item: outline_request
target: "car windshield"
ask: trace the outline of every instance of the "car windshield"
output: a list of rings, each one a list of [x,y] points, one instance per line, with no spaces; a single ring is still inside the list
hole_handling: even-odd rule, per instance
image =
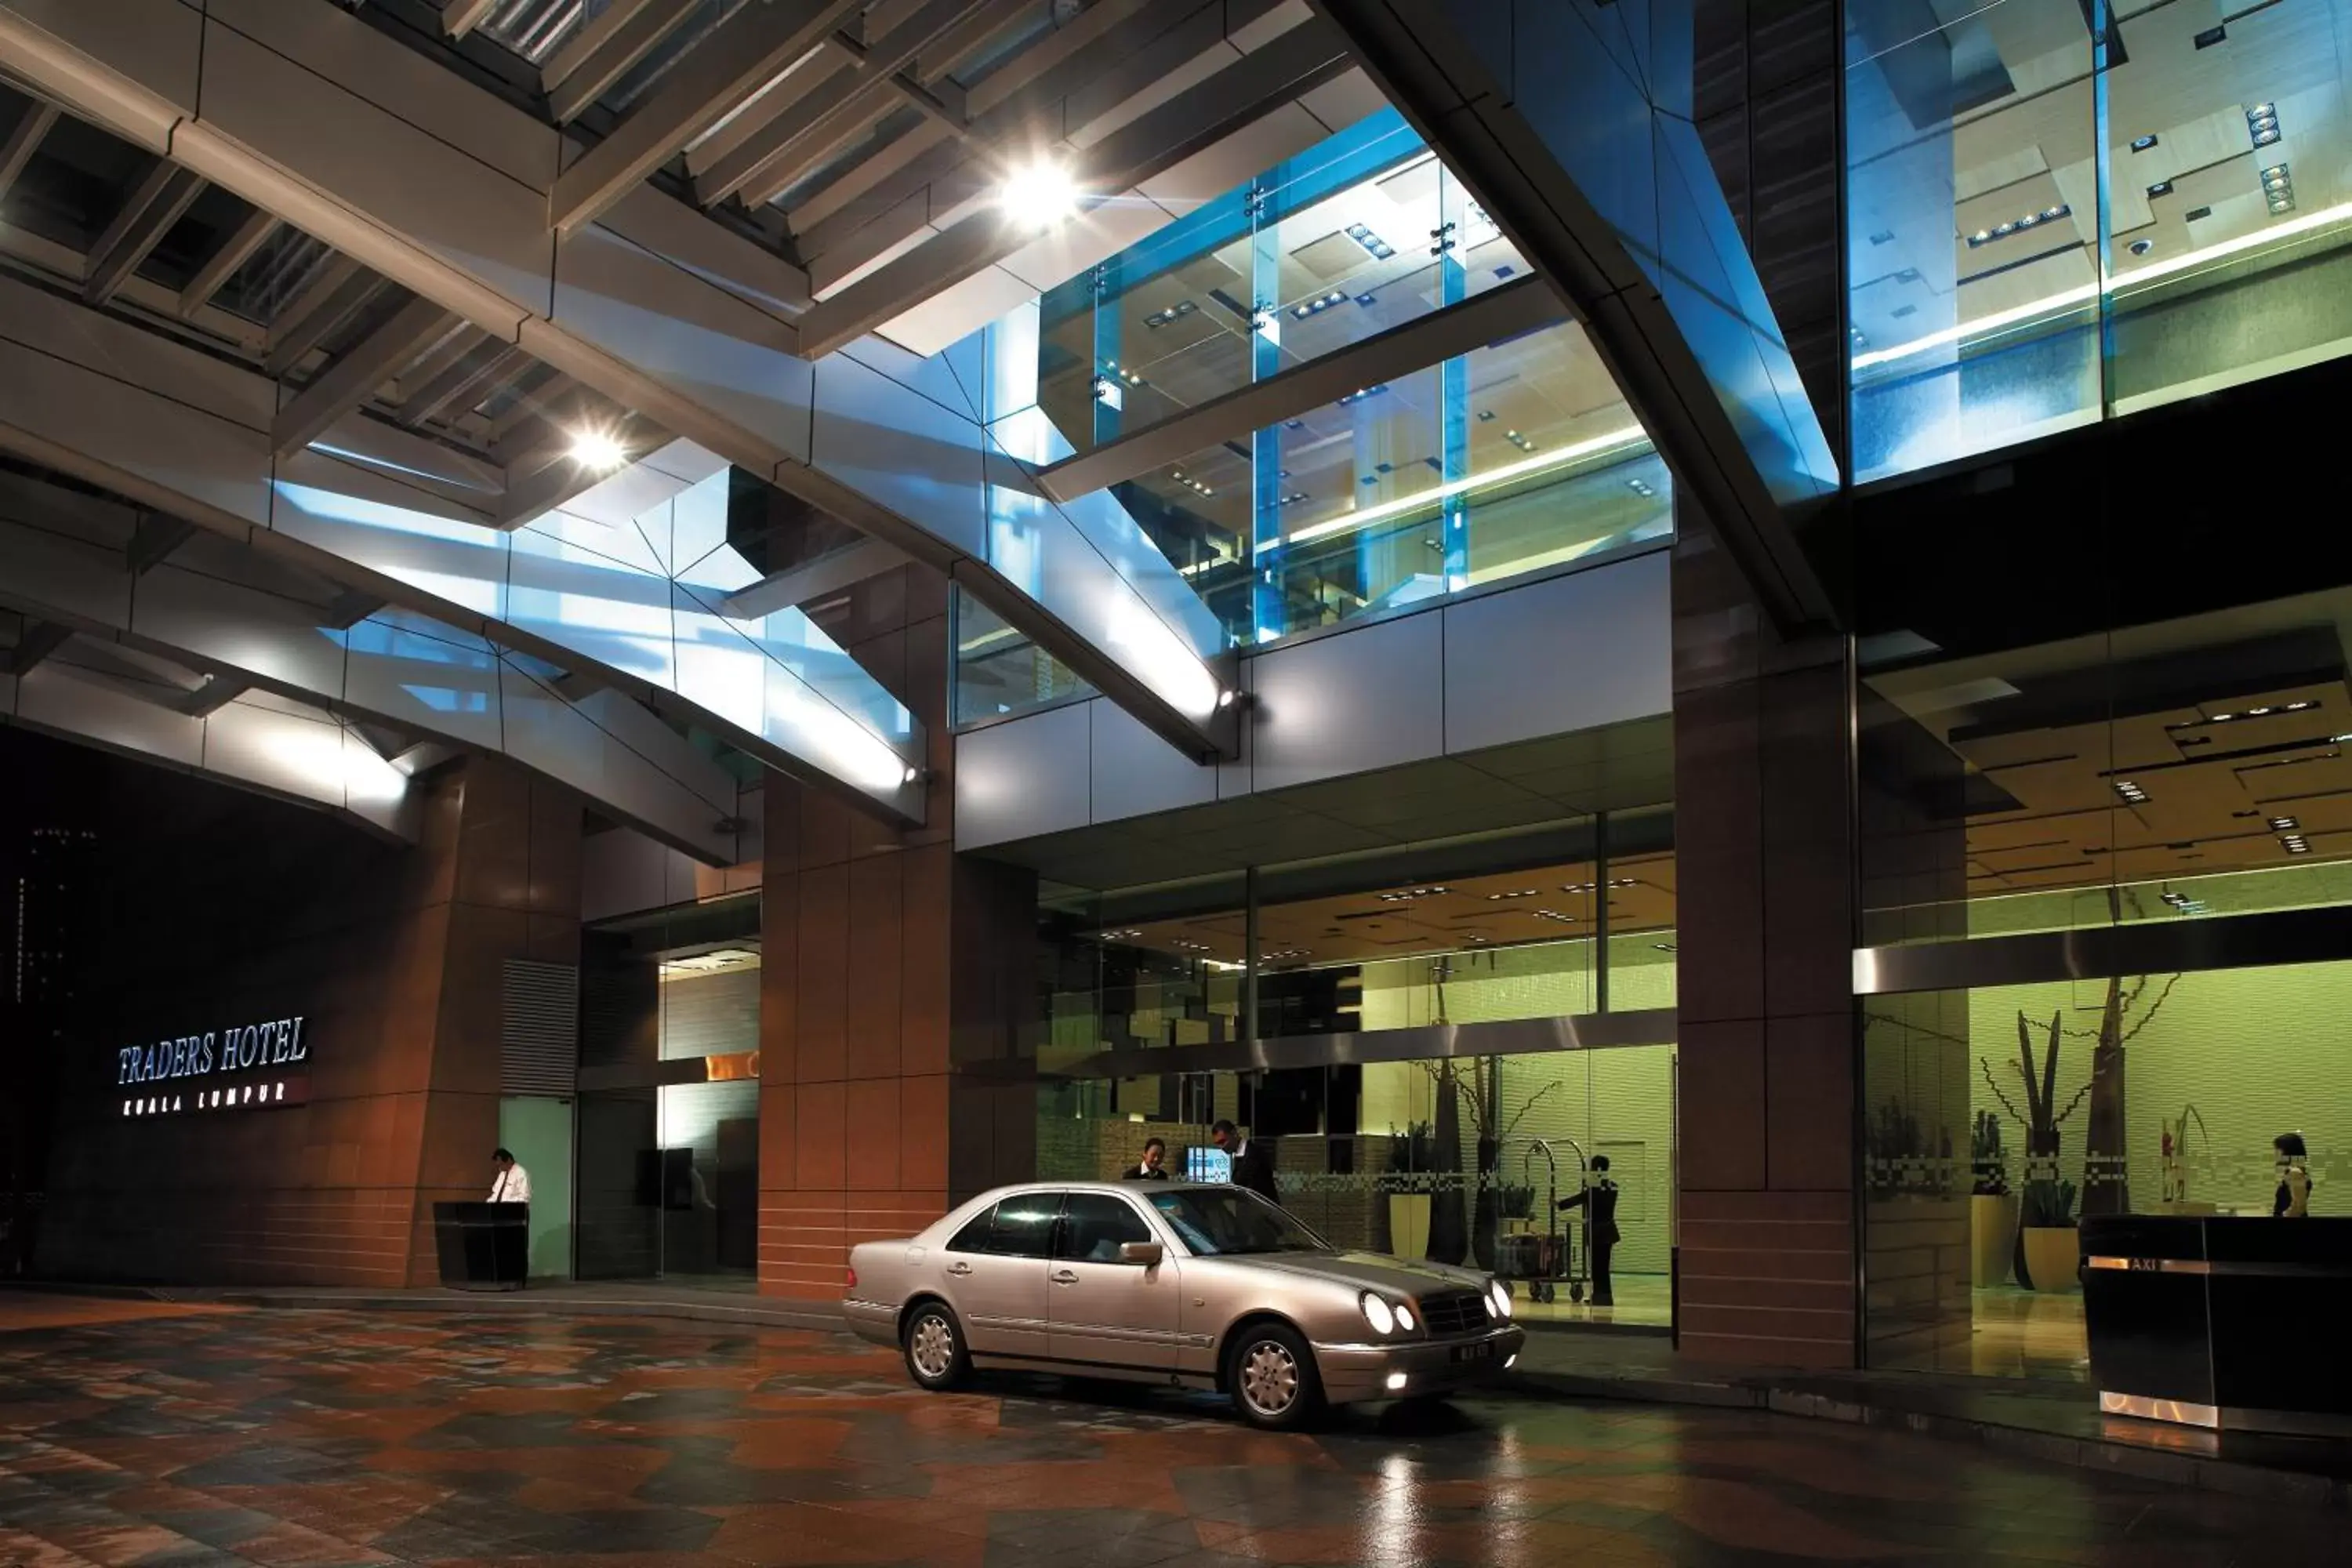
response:
[[[1326,1242],[1281,1209],[1243,1188],[1184,1189],[1150,1194],[1150,1203],[1196,1256],[1225,1256],[1328,1250]]]

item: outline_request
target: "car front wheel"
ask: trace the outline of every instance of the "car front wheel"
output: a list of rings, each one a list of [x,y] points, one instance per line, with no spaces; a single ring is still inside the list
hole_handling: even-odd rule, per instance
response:
[[[937,1301],[926,1303],[908,1317],[902,1334],[902,1346],[908,1373],[917,1384],[927,1390],[939,1391],[953,1388],[968,1377],[971,1365],[960,1323],[951,1310]]]
[[[1308,1422],[1321,1407],[1321,1390],[1312,1352],[1301,1336],[1286,1325],[1269,1324],[1249,1330],[1235,1340],[1228,1367],[1228,1386],[1238,1413],[1252,1425],[1273,1430],[1295,1430]]]

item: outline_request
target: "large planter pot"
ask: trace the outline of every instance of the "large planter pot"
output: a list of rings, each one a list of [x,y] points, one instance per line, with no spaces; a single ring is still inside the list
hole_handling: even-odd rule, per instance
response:
[[[2013,1194],[1993,1195],[1975,1194],[1970,1197],[1972,1285],[1979,1289],[2009,1283],[2019,1215],[2019,1198]]]
[[[2061,1293],[2079,1290],[2080,1246],[2078,1230],[2069,1227],[2023,1227],[2021,1232],[2021,1249],[2032,1287],[2040,1293]]]
[[[1392,1194],[1389,1195],[1390,1254],[1400,1258],[1417,1259],[1425,1256],[1428,1241],[1432,1201],[1430,1194]]]

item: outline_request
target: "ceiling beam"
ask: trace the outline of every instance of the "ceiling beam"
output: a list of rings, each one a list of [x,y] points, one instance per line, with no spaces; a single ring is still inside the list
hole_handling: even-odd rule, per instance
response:
[[[1334,403],[1357,389],[1395,380],[1495,342],[1559,323],[1570,318],[1543,279],[1530,272],[1496,288],[1220,395],[1037,470],[1038,488],[1056,501],[1071,500]]]
[[[0,195],[5,195],[20,174],[45,136],[59,117],[58,108],[44,100],[34,100],[11,130],[5,142],[0,142]]]
[[[451,39],[460,39],[486,22],[496,9],[500,0],[447,0],[440,15],[445,32]]]
[[[126,568],[130,575],[137,578],[155,567],[194,533],[195,525],[173,514],[155,511],[143,511],[125,549]]]
[[[909,557],[883,541],[870,537],[770,574],[760,582],[730,595],[720,606],[728,617],[745,620],[757,619],[784,608],[804,605],[827,596],[906,563]]]
[[[58,651],[74,635],[71,627],[58,623],[27,618],[23,625],[18,642],[7,653],[5,672],[11,677],[21,677]]]
[[[978,11],[1001,14],[1026,5],[1029,0],[932,0],[856,58],[794,100],[769,114],[733,148],[695,176],[696,195],[706,206],[741,193],[751,205],[763,202],[807,174],[811,153],[819,158],[832,147],[824,133],[839,133],[843,121],[854,119],[860,105],[889,100],[889,82],[914,63],[923,49]]]
[[[170,704],[175,710],[190,717],[206,718],[253,689],[253,681],[243,677],[226,673],[213,673],[198,687]]]
[[[616,0],[563,44],[541,68],[541,84],[551,116],[558,124],[568,123],[646,57],[694,12],[699,0]]]
[[[338,255],[329,260],[270,323],[262,368],[272,379],[281,378],[371,297],[382,281],[348,256]]]
[[[301,450],[346,414],[364,405],[383,384],[459,324],[456,317],[433,300],[415,297],[386,321],[311,378],[294,397],[278,410],[271,427],[271,449],[281,459]]]
[[[520,373],[531,363],[528,353],[512,344],[495,344],[486,340],[472,352],[447,366],[401,404],[397,414],[402,422],[413,424],[438,419],[446,423],[474,407],[487,396],[488,390]]]
[[[125,201],[88,256],[83,284],[84,298],[91,304],[105,304],[152,251],[205,187],[205,180],[166,159],[158,163]]]
[[[1319,18],[1297,26],[1071,156],[1068,172],[1080,189],[1098,196],[1115,196],[1286,105],[1349,68],[1347,47],[1336,29]],[[814,306],[801,318],[801,353],[817,360],[885,324],[915,305],[1014,253],[1035,237],[1035,232],[991,204]]]
[[[650,99],[637,106],[608,136],[559,177],[551,202],[551,226],[567,236],[603,215],[672,156],[826,39],[858,6],[860,0],[766,0],[744,7],[686,54],[670,70]]]
[[[179,295],[178,314],[184,320],[199,311],[277,230],[280,221],[272,214],[257,209],[209,256]]]

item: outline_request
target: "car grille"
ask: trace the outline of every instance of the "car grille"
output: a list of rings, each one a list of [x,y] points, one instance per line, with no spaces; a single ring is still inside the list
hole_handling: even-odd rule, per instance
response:
[[[1490,1322],[1490,1310],[1482,1292],[1465,1289],[1436,1293],[1422,1298],[1423,1319],[1428,1332],[1434,1336],[1474,1332],[1485,1330]]]

